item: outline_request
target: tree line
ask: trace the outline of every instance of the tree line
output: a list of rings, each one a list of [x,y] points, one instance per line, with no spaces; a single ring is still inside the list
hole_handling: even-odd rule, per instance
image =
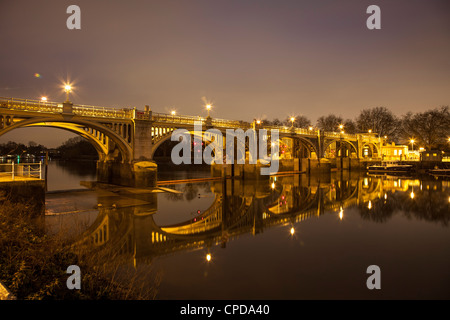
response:
[[[17,156],[21,156],[32,155],[37,157],[45,153],[47,149],[46,147],[33,141],[31,141],[26,145],[22,143],[17,143],[12,141],[8,141],[7,143],[0,144],[0,155],[5,156],[10,155]]]
[[[40,157],[45,156],[46,152],[49,152],[52,158],[60,158],[66,160],[92,159],[94,160],[98,159],[98,153],[91,143],[85,139],[79,136],[69,139],[55,149],[50,149],[45,146],[32,141],[29,142],[28,145],[11,141],[6,143],[0,144],[0,155],[5,156],[9,155],[22,157],[31,156]]]
[[[332,132],[336,132],[343,131],[350,134],[371,132],[382,138],[387,137],[388,140],[397,143],[408,144],[412,138],[415,146],[421,146],[428,150],[435,149],[450,150],[450,113],[449,106],[443,106],[438,108],[416,113],[409,112],[401,116],[396,116],[387,107],[377,107],[364,109],[353,119],[344,119],[343,117],[332,114],[319,117],[315,125],[305,115],[297,116],[292,120],[290,116],[283,120],[276,119],[272,120],[265,120],[263,124],[282,126],[293,126],[299,128],[305,128],[314,127],[321,130]]]

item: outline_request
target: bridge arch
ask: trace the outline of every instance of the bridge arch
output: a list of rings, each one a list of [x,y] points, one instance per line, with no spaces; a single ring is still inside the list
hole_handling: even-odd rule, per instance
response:
[[[205,136],[206,129],[200,132],[193,130],[193,128],[185,127],[179,127],[177,128],[166,128],[169,129],[165,131],[165,134],[159,136],[153,140],[154,143],[152,147],[151,159],[153,159],[157,149],[164,143],[171,139],[171,136],[174,131],[178,129],[183,129],[187,131],[192,138],[196,136],[202,140]],[[225,153],[226,147],[226,141],[227,133],[225,129],[219,128],[214,128],[214,130],[218,130],[223,136],[223,144],[224,148],[223,153],[225,157],[226,151]],[[245,150],[248,151],[249,147],[249,139],[245,138]],[[231,137],[236,137],[235,133]],[[209,144],[207,141],[205,145]],[[224,162],[226,161],[224,156]]]
[[[89,141],[93,146],[97,152],[99,157],[99,160],[102,161],[106,160],[106,155],[108,154],[108,150],[107,145],[100,140],[91,134],[87,133],[85,129],[73,127],[68,128],[63,125],[56,123],[48,124],[44,126],[38,123],[23,127],[52,127],[63,130],[71,132],[77,134],[82,137]]]
[[[298,141],[298,143],[301,143],[309,152],[309,156],[307,157],[311,157],[311,155],[313,152],[315,153],[317,158],[319,157],[319,151],[316,145],[310,140],[306,138],[297,136],[294,139]],[[299,155],[294,153],[294,157],[296,158],[300,158]]]
[[[153,139],[154,143],[152,146],[151,159],[154,159],[155,154],[159,147],[164,143],[170,140],[173,132],[174,131],[178,129],[182,129],[187,130],[191,137],[197,134],[198,133],[189,128],[168,128],[167,132],[160,136],[156,139]],[[200,136],[201,140],[203,137],[203,131]]]
[[[0,135],[5,134],[15,129],[27,127],[53,127],[73,132],[87,139],[91,142],[99,154],[99,159],[108,160],[108,157],[120,156],[122,162],[131,162],[132,158],[132,153],[131,146],[118,134],[109,128],[98,123],[75,118],[67,119],[43,118],[33,118],[22,120],[15,122],[11,120],[8,126],[8,121],[4,122],[5,126],[0,130]],[[117,146],[117,152],[112,148]],[[114,142],[114,146],[108,142]]]
[[[344,144],[351,147],[349,148],[352,149],[358,157],[358,147],[353,142],[346,139],[327,139],[324,143],[323,149],[325,153],[328,148],[334,143],[338,143],[339,142]],[[337,154],[336,155],[337,157]]]
[[[361,149],[361,157],[374,157],[372,156],[376,153],[378,157],[382,154],[381,153],[379,146],[375,143],[371,142],[366,142],[362,144]],[[364,150],[367,150],[367,154],[365,154],[366,151]]]

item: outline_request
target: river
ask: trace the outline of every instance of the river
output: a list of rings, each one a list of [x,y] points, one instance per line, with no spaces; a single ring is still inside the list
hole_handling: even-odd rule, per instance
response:
[[[161,277],[156,299],[450,299],[450,231],[450,181],[428,177],[379,177],[353,174],[349,176],[336,173],[326,176],[290,175],[256,181],[211,181],[161,185],[167,192],[148,193],[124,188],[89,190],[80,185],[80,181],[95,180],[95,163],[51,162],[49,166],[46,221],[50,234],[64,230],[70,235],[95,242],[99,246],[112,245],[125,262],[141,272],[157,274]],[[167,180],[209,177],[209,170],[179,170],[161,168],[158,173],[158,181]],[[371,275],[367,270],[372,265],[378,265],[380,289],[369,289],[366,282]]]

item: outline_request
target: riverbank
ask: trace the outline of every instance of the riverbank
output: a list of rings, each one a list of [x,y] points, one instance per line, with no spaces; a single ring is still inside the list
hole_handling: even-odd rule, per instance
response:
[[[156,294],[156,285],[150,286],[143,289],[141,285],[135,285],[143,279],[138,279],[136,274],[128,274],[127,282],[119,281],[116,275],[120,269],[123,274],[123,267],[115,263],[104,263],[113,260],[115,253],[107,250],[100,251],[90,247],[73,246],[73,240],[64,240],[61,234],[49,235],[45,232],[44,221],[42,217],[31,217],[28,213],[28,207],[23,203],[11,203],[5,200],[0,208],[0,245],[2,249],[0,253],[0,282],[6,287],[9,292],[19,300],[40,300],[44,299],[61,300],[91,300],[106,299],[110,300],[123,299],[153,299]],[[81,270],[82,290],[68,290],[66,283],[69,276],[66,271],[69,265],[78,265]],[[102,261],[101,266],[96,263]]]

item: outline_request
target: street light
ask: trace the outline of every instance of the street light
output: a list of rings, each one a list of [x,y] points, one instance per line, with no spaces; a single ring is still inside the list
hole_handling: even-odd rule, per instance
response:
[[[46,102],[47,101],[47,97],[43,96],[42,95],[41,100],[42,102]]]
[[[340,123],[339,128],[341,130],[341,134],[342,133],[344,126],[345,125],[341,124]]]
[[[311,126],[309,126],[309,131],[313,131],[313,127]]]
[[[208,117],[210,117],[210,111],[212,107],[209,103],[208,105],[207,103],[206,108],[208,112]]]
[[[292,128],[294,125],[295,117],[291,117],[290,119],[292,123]]]
[[[66,93],[66,100],[68,103],[69,99],[69,94],[72,90],[72,86],[69,84],[65,84],[64,89],[64,90]]]
[[[414,139],[411,139],[410,142],[412,146],[412,151],[414,151],[414,141],[415,143]]]

